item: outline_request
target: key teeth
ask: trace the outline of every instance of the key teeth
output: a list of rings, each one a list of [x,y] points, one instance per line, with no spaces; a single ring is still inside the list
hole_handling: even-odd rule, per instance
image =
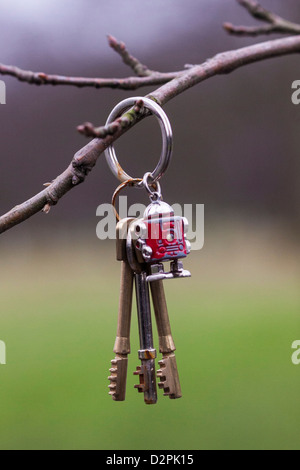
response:
[[[161,368],[158,370],[157,371],[157,376],[160,380],[159,384],[158,385],[161,390],[165,385],[166,379],[166,377],[164,369],[166,368],[166,364],[164,360],[161,360],[158,362]]]
[[[112,367],[108,370],[111,374],[112,375],[108,376],[108,380],[111,382],[108,386],[109,390],[109,395],[111,395],[113,399],[114,399],[116,392],[117,373],[118,371],[117,365],[117,361],[116,359],[112,359],[111,362],[112,366],[116,366],[117,367]]]
[[[132,373],[137,376],[138,374],[139,376],[142,375],[142,371],[141,366],[137,366],[137,370]]]
[[[158,387],[164,391],[164,396],[168,396],[170,399],[174,399],[182,397],[181,391],[177,369],[176,363],[176,359],[174,354],[165,357],[159,361],[160,368],[157,372],[157,376],[160,380]]]
[[[111,375],[107,376],[110,383],[108,386],[109,390],[109,394],[114,401],[124,401],[125,399],[126,376],[127,368],[127,357],[117,357],[111,361],[112,366],[109,370]]]
[[[132,373],[136,376],[139,376],[140,383],[136,385],[134,385],[134,388],[138,390],[138,393],[142,393],[145,391],[144,376],[141,366],[137,366],[136,371],[135,371]]]
[[[117,380],[117,376],[116,375],[114,376],[108,376],[108,380],[110,380],[112,382],[116,382]]]
[[[164,382],[166,379],[166,377],[163,370],[159,369],[157,372],[157,377],[161,379],[161,382]]]

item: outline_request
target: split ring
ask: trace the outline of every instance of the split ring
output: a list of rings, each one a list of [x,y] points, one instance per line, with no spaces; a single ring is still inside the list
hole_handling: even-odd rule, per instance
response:
[[[120,185],[118,187],[115,191],[112,197],[112,206],[117,220],[120,221],[120,217],[118,212],[116,208],[116,201],[117,197],[122,190],[127,187],[132,187],[143,182],[143,180],[138,178],[136,179],[131,179],[127,180]]]
[[[155,169],[151,174],[154,182],[158,181],[165,173],[169,165],[172,156],[173,138],[171,125],[167,116],[161,107],[154,101],[148,98],[142,97],[131,97],[119,103],[112,111],[107,119],[106,126],[112,123],[126,111],[136,104],[137,101],[142,101],[145,108],[151,111],[152,114],[156,116],[159,122],[162,134],[162,149],[159,161]],[[127,174],[120,165],[118,161],[114,147],[111,144],[105,151],[106,160],[112,172],[121,182],[125,182],[128,180],[135,180],[138,178],[134,178]]]
[[[129,187],[136,187],[136,186],[141,184],[145,187],[147,191],[152,197],[157,198],[157,199],[161,197],[161,190],[160,186],[158,182],[154,182],[148,183],[148,180],[151,175],[151,173],[146,173],[146,174],[143,179],[138,178],[134,179],[127,180],[118,186],[114,193],[112,197],[112,201],[111,203],[117,220],[120,221],[120,217],[118,212],[116,208],[116,200],[119,194],[124,188]],[[155,187],[155,191],[151,191],[150,186]]]

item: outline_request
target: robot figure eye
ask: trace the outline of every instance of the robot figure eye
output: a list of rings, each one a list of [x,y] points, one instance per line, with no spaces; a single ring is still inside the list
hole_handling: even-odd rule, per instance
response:
[[[147,237],[148,229],[147,231],[147,227],[143,222],[141,223],[136,224],[135,229],[135,233],[138,238],[146,239]]]

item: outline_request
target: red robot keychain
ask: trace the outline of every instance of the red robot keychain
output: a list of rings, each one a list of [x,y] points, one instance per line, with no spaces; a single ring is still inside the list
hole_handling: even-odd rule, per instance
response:
[[[158,186],[159,190],[152,193],[147,180],[152,179],[151,173],[146,173],[143,179],[143,183],[149,194],[152,202],[147,208],[142,219],[139,219],[132,224],[132,228],[135,232],[136,241],[135,246],[138,262],[145,263],[149,266],[148,271],[150,271],[147,277],[148,282],[179,277],[190,277],[190,272],[183,270],[182,264],[179,260],[186,257],[190,252],[191,245],[186,236],[188,229],[188,222],[186,218],[174,215],[173,208],[163,201],[159,184]],[[164,266],[162,262],[171,261],[171,270],[167,273],[164,272]]]
[[[121,262],[121,280],[117,335],[114,348],[115,359],[111,360],[109,393],[115,401],[125,401],[128,360],[130,349],[130,331],[133,288],[135,284],[140,341],[139,358],[141,362],[134,374],[140,379],[135,388],[144,395],[145,404],[155,404],[157,400],[155,361],[157,354],[153,343],[153,339],[150,298],[151,293],[158,332],[159,348],[162,358],[159,362],[160,368],[156,373],[159,380],[158,387],[164,390],[164,395],[174,400],[182,396],[175,354],[175,344],[172,336],[166,300],[164,291],[163,280],[190,277],[190,272],[184,269],[182,260],[189,254],[191,246],[187,239],[188,223],[187,219],[175,215],[172,207],[163,201],[159,181],[165,172],[170,162],[172,154],[172,131],[168,118],[160,106],[150,99],[137,97],[127,99],[118,104],[109,117],[106,124],[110,124],[138,101],[143,101],[145,111],[151,111],[158,119],[162,130],[163,148],[159,162],[153,173],[147,172],[142,179],[132,178],[122,169],[117,159],[113,146],[108,147],[106,154],[107,161],[113,172],[122,183],[113,194],[113,206],[122,187],[131,186],[146,189],[151,201],[140,219],[127,218],[120,220],[117,213],[116,242],[117,259]],[[165,273],[164,264],[170,262],[170,269]]]

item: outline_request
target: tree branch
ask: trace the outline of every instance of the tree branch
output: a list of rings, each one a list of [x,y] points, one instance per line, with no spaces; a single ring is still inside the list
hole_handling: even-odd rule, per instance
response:
[[[87,137],[91,137],[104,139],[108,136],[112,136],[122,129],[124,130],[129,127],[140,114],[143,110],[143,100],[139,100],[135,105],[133,109],[129,111],[112,123],[106,126],[102,126],[97,128],[91,123],[87,122],[77,127],[78,132]]]
[[[146,116],[142,111],[142,102],[138,102],[135,107],[107,127],[95,128],[90,124],[84,124],[80,130],[87,135],[97,137],[76,153],[67,169],[42,191],[32,198],[19,205],[0,218],[0,234],[19,224],[42,210],[47,213],[51,206],[55,205],[66,193],[84,181],[86,177],[95,165],[98,159],[106,148]],[[288,37],[288,38],[273,40],[231,51],[221,53],[199,65],[192,66],[183,72],[179,72],[147,97],[152,99],[162,106],[188,89],[216,75],[227,74],[243,66],[268,59],[293,54],[300,54],[300,37]],[[149,79],[147,77],[135,77],[139,80]]]
[[[144,65],[137,59],[129,53],[124,42],[120,42],[114,37],[108,34],[108,40],[110,47],[118,53],[121,57],[124,63],[129,66],[133,70],[136,75],[140,77],[150,76],[157,72],[152,71],[145,65]]]
[[[242,36],[255,36],[276,33],[295,35],[300,34],[300,25],[289,21],[263,8],[257,1],[251,0],[237,0],[240,4],[248,10],[248,12],[256,19],[268,23],[267,25],[255,27],[239,26],[235,26],[230,23],[224,23],[224,27],[226,31],[233,35]]]
[[[148,76],[120,78],[95,78],[75,77],[71,77],[59,75],[52,75],[39,72],[34,72],[21,69],[15,66],[4,65],[0,63],[0,75],[8,75],[17,78],[19,81],[37,85],[62,85],[75,86],[79,88],[88,87],[92,87],[98,89],[103,88],[107,88],[129,90],[135,90],[141,87],[160,85],[165,83],[178,75],[181,72],[167,73],[154,72]]]
[[[123,42],[119,42],[112,36],[108,34],[108,40],[110,47],[120,55],[126,65],[130,66],[137,76],[122,78],[97,78],[71,77],[60,75],[47,74],[42,72],[34,72],[22,69],[15,66],[5,65],[0,63],[0,75],[8,75],[14,77],[20,81],[40,86],[43,85],[62,85],[75,86],[81,88],[85,87],[102,88],[108,88],[128,90],[135,90],[141,87],[148,86],[155,86],[163,84],[174,78],[185,71],[170,72],[164,73],[150,70],[137,59],[130,54]]]

